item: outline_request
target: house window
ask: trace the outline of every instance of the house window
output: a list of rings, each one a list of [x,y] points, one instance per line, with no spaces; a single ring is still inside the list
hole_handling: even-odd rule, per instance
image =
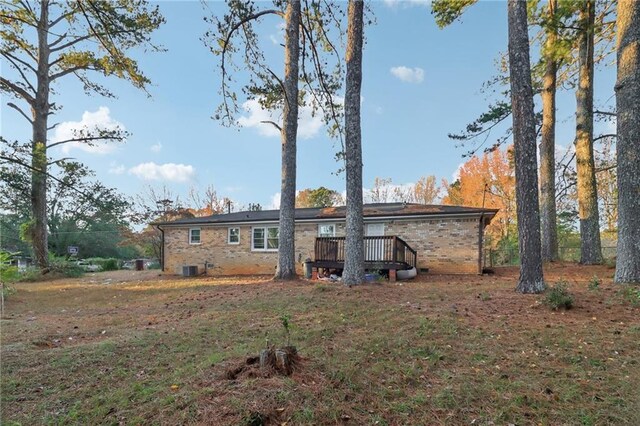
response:
[[[321,237],[334,237],[336,228],[335,224],[319,224],[318,227],[318,236]]]
[[[192,244],[200,244],[201,242],[201,232],[200,228],[190,228],[189,231],[189,243]]]
[[[365,235],[368,236],[384,236],[385,234],[385,224],[383,223],[368,223],[370,224],[366,224],[365,231]]]
[[[228,244],[239,244],[239,233],[240,229],[238,228],[228,228]]]
[[[276,225],[276,227],[254,227],[252,234],[252,250],[257,251],[277,251],[279,244],[279,229]]]

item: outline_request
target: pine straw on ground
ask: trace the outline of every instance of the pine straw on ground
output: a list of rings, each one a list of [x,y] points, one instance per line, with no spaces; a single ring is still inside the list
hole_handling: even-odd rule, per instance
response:
[[[126,271],[92,274],[80,279],[21,284],[9,300],[2,324],[2,424],[76,423],[81,424],[248,424],[640,424],[640,360],[640,294],[612,284],[613,269],[560,264],[545,269],[547,283],[566,281],[575,298],[574,309],[554,312],[542,304],[544,296],[515,294],[517,270],[509,267],[487,276],[421,276],[417,280],[399,283],[376,283],[348,289],[339,284],[299,281],[275,284],[264,277],[243,277],[180,279]],[[301,356],[290,377],[257,368],[256,358],[264,347],[285,344],[286,334],[280,321],[283,315],[291,317],[291,341]],[[601,284],[591,291],[588,285],[595,280]]]

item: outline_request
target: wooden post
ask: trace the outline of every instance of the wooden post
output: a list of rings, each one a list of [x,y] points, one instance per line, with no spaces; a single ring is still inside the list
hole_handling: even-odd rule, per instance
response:
[[[393,236],[392,243],[392,249],[393,253],[392,254],[392,259],[393,263],[396,263],[397,261],[397,236]],[[395,280],[395,269],[394,271],[394,282]]]
[[[394,269],[390,269],[389,272],[389,282],[396,282],[396,270]]]

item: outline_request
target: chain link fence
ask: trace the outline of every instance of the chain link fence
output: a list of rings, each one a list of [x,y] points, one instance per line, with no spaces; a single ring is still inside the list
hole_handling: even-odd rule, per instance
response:
[[[490,268],[498,266],[516,266],[520,264],[519,252],[517,247],[504,247],[500,248],[484,248],[483,261],[484,267]],[[569,262],[580,262],[581,249],[580,246],[559,246],[559,260]],[[602,253],[604,261],[611,261],[615,259],[616,255],[616,246],[602,246]]]

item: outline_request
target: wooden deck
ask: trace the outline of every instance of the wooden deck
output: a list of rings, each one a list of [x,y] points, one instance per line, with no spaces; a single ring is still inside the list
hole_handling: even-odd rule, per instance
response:
[[[399,237],[395,236],[366,236],[364,240],[365,269],[372,270],[398,270],[409,269],[417,266],[417,252],[413,249],[403,240]],[[315,255],[311,267],[318,268],[344,269],[345,247],[345,237],[318,237],[315,241]]]

